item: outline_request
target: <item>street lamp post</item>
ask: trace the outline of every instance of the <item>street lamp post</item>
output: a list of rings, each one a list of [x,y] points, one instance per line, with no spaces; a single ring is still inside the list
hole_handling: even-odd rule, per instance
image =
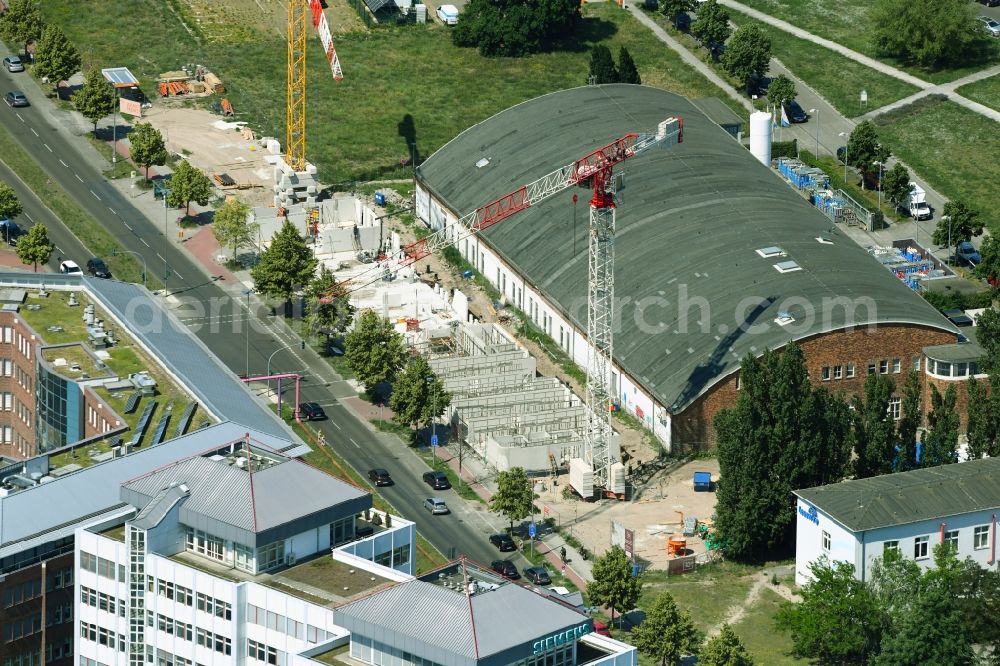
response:
[[[881,213],[882,187],[882,180],[883,162],[877,160],[872,163],[878,166],[878,208]]]
[[[431,443],[433,463],[433,467],[437,468],[436,445],[437,440],[436,431],[436,420],[437,416],[436,411],[437,388],[436,377],[433,375],[426,378],[427,382],[431,384],[433,393],[432,404],[432,434]]]
[[[845,186],[847,185],[848,177],[848,162],[849,154],[848,156],[849,141],[845,144],[844,167],[844,176]],[[837,133],[839,137],[845,137],[849,138],[848,134],[844,132]]]
[[[943,216],[942,220],[948,219],[948,253],[946,259],[946,261],[949,266],[952,265],[951,259],[952,253],[952,223],[951,216]]]
[[[168,288],[169,266],[167,258],[168,246],[167,226],[168,222],[168,203],[167,201],[170,190],[165,188],[163,195],[164,209],[164,253],[163,257],[164,261],[164,298],[169,294]]]
[[[251,312],[250,297],[252,293],[252,289],[245,289],[243,292],[247,299],[247,312],[245,326],[246,326],[245,333],[245,343],[246,365],[246,373],[245,377],[250,378],[249,359],[249,333]]]
[[[269,378],[271,374],[270,369],[270,363],[273,357],[279,352],[290,348],[287,344],[286,346],[281,347],[270,354],[267,360],[266,370],[266,374]],[[280,402],[281,398],[280,391],[280,379],[279,381],[279,392],[278,396],[279,406],[279,416],[280,414]],[[268,392],[270,392],[270,379],[268,379]]]
[[[141,253],[134,251],[125,250],[121,250],[121,252],[137,255],[143,262],[143,271],[142,275],[144,288],[148,287],[147,286],[147,270],[146,261],[144,257]],[[113,257],[117,255],[119,251],[117,248],[113,248],[111,254]]]
[[[820,110],[817,108],[808,110],[810,114],[815,114],[816,116],[817,127],[816,132],[816,150],[815,157],[818,161],[819,156],[820,144]]]

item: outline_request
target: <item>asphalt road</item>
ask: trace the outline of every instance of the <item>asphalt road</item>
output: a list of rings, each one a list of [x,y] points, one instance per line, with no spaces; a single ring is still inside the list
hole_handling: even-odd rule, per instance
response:
[[[307,372],[300,400],[317,402],[325,407],[330,420],[313,424],[337,452],[363,476],[371,467],[386,467],[397,483],[380,491],[402,516],[417,523],[417,531],[445,554],[463,554],[487,564],[498,555],[486,538],[493,531],[482,511],[461,501],[453,491],[432,492],[419,478],[427,468],[421,460],[387,438],[377,437],[336,399],[348,394],[327,363],[310,349],[300,350],[298,339],[289,334],[261,304],[251,297],[252,316],[248,319],[247,297],[242,285],[230,285],[209,276],[182,249],[168,240],[163,229],[135,208],[77,149],[86,141],[52,122],[51,105],[27,74],[12,74],[0,69],[0,90],[22,89],[34,106],[15,110],[0,104],[0,123],[48,174],[113,235],[125,250],[144,256],[150,274],[163,275],[170,268],[168,305],[235,374],[263,375],[268,368],[276,372]],[[55,254],[84,265],[90,254],[17,178],[8,178],[9,171],[0,170],[0,177],[12,184],[23,199],[27,219],[46,224],[52,239],[62,252]],[[434,517],[421,507],[424,498],[434,495],[443,496],[456,513]]]

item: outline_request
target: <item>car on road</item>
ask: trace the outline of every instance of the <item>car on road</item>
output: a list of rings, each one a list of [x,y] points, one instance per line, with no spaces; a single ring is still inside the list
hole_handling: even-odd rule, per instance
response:
[[[71,260],[63,260],[59,265],[59,272],[63,274],[82,274],[83,272],[77,263]]]
[[[23,72],[25,68],[23,63],[18,56],[10,56],[4,57],[3,64],[6,70],[11,73],[18,72]]]
[[[299,410],[301,418],[308,421],[324,420],[328,417],[322,407],[317,402],[307,402],[299,404]]]
[[[368,479],[376,486],[388,486],[394,483],[388,471],[382,468],[376,468],[368,471]]]
[[[423,506],[434,515],[446,514],[451,513],[446,503],[443,499],[435,497],[424,499]]]
[[[515,551],[516,547],[512,538],[506,534],[494,534],[489,537],[490,543],[496,547],[501,552],[508,552]]]
[[[5,94],[4,100],[7,105],[11,107],[26,107],[30,105],[24,93],[20,91],[10,91]]]
[[[23,234],[23,230],[13,221],[8,219],[0,219],[0,235],[9,246],[16,246],[18,238]]]
[[[103,260],[97,257],[90,258],[86,265],[86,269],[89,274],[95,277],[105,279],[109,279],[113,276]]]
[[[491,569],[496,572],[509,579],[515,580],[520,578],[521,576],[513,562],[500,559],[502,560],[495,560],[491,562]]]
[[[978,0],[980,4],[988,7],[992,7],[1000,5],[1000,0]]]
[[[438,471],[427,471],[422,476],[422,480],[435,490],[449,489],[451,486],[447,476],[445,473]]]
[[[449,4],[443,4],[436,10],[437,17],[444,25],[457,25],[459,13],[456,6]]]
[[[961,263],[973,267],[977,265],[981,262],[982,258],[980,254],[971,242],[967,241],[960,242],[956,249],[956,259]]]
[[[803,109],[796,100],[792,99],[783,103],[785,114],[791,123],[803,123],[808,121],[809,117],[807,113]]]
[[[1000,37],[1000,22],[988,16],[979,16],[978,19],[983,25],[984,29],[994,38]]]
[[[537,585],[548,585],[552,582],[549,574],[545,568],[541,566],[530,566],[523,569],[523,574],[525,579]]]

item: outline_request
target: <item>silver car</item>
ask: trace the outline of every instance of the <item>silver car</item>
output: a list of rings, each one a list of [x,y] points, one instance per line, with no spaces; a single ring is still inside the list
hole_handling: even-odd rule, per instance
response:
[[[3,64],[8,72],[23,72],[25,68],[22,62],[18,56],[8,56],[3,58]]]
[[[992,18],[987,16],[981,16],[977,19],[983,23],[985,30],[994,38],[1000,37],[1000,22],[999,22]]]
[[[443,499],[434,497],[435,498],[428,498],[424,500],[423,506],[433,514],[435,515],[442,514],[447,514],[451,512]]]

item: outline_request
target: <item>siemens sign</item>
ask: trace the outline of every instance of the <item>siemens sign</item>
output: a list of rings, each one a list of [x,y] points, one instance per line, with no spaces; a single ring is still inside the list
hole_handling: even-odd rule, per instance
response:
[[[818,514],[816,508],[811,506],[807,510],[800,505],[798,508],[798,511],[801,516],[807,520],[817,525],[819,524]]]
[[[557,646],[572,642],[584,635],[591,633],[593,624],[585,623],[572,628],[549,636],[534,643],[534,654],[539,654]]]

